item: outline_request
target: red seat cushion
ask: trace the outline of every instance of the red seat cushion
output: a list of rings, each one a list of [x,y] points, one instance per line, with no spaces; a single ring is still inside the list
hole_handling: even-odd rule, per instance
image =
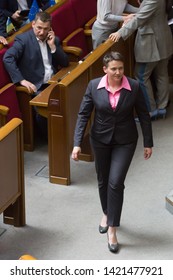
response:
[[[0,104],[3,105],[7,106],[10,109],[8,114],[7,117],[7,121],[8,121],[15,117],[20,118],[21,118],[21,114],[19,108],[19,106],[16,94],[15,86],[12,83],[9,87],[5,87],[3,91],[1,89],[0,94]]]

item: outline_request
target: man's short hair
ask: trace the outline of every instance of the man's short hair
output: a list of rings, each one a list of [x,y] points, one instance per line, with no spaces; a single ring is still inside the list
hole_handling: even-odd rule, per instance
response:
[[[42,12],[38,12],[35,17],[34,21],[37,21],[38,19],[42,21],[43,22],[50,22],[51,25],[52,21],[51,15],[44,11],[40,11]]]

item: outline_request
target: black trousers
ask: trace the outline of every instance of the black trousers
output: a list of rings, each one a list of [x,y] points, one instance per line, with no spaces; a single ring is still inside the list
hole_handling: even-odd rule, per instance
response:
[[[108,145],[103,144],[91,138],[90,137],[91,144],[93,151],[95,159],[95,164],[97,176],[99,191],[100,200],[103,212],[107,215],[107,222],[108,226],[113,226],[118,227],[120,224],[120,220],[122,209],[124,193],[124,187],[125,189],[124,183],[126,176],[128,170],[135,151],[137,142],[123,145],[112,143]]]

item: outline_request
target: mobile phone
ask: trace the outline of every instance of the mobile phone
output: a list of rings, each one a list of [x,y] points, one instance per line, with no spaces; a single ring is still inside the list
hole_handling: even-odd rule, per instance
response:
[[[52,31],[52,28],[51,28],[48,33],[47,38],[48,41],[50,38],[50,31]]]
[[[20,16],[24,17],[28,16],[28,15],[30,11],[29,9],[27,10],[21,10],[20,12]]]

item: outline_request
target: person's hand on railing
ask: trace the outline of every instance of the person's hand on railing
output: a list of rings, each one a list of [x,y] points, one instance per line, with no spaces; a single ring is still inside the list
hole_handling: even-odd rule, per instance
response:
[[[32,83],[26,80],[22,80],[21,82],[20,80],[20,85],[21,85],[27,88],[30,93],[36,92],[37,90],[36,86]]]

